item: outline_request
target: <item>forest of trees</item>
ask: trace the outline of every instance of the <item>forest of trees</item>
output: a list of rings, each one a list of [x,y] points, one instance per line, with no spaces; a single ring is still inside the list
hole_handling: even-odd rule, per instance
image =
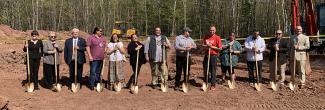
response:
[[[75,27],[77,27],[86,32],[91,32],[94,27],[97,26],[103,27],[106,35],[110,34],[115,21],[125,21],[132,22],[133,26],[138,30],[141,35],[151,34],[153,27],[158,26],[162,28],[163,34],[170,36],[171,35],[177,35],[184,26],[190,27],[193,31],[193,38],[199,38],[207,32],[210,25],[214,23],[217,27],[217,33],[223,37],[228,35],[229,32],[233,31],[239,36],[244,36],[250,33],[253,28],[259,29],[264,36],[271,36],[276,29],[281,29],[285,32],[289,31],[291,17],[291,0],[0,0],[0,24],[6,24],[17,30],[28,30],[32,29],[41,30],[50,30],[54,31],[69,30]],[[325,3],[325,0],[313,0],[315,5],[319,3]]]

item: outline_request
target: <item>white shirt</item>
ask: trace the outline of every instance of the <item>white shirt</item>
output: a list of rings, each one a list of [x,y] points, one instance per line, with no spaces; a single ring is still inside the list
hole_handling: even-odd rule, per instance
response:
[[[116,58],[115,57],[115,53],[110,54],[109,57],[109,61],[122,61],[124,57],[123,53],[122,55],[121,52],[118,50],[116,50]],[[121,42],[115,43],[109,42],[111,43],[108,43],[107,47],[110,49],[114,49],[116,46],[120,48],[123,48],[123,43]],[[114,59],[116,59],[117,57],[117,60]]]
[[[78,38],[73,38],[73,46],[76,46],[78,43]]]
[[[250,35],[245,41],[245,48],[247,52],[246,57],[248,62],[249,61],[256,61],[257,58],[257,61],[263,60],[263,52],[265,49],[265,42],[263,38],[259,36],[258,35],[257,39],[254,40],[252,35]],[[256,57],[255,59],[255,54],[254,50],[251,49],[255,46],[253,45],[256,45],[256,47],[258,50],[258,52],[256,52]]]

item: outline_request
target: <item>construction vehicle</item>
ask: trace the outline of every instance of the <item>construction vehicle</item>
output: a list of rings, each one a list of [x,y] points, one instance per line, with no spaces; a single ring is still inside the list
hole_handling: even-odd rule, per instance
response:
[[[309,51],[313,53],[322,54],[324,54],[325,48],[324,49],[325,43],[325,3],[321,4],[316,4],[316,10],[315,12],[313,1],[311,0],[301,0],[293,0],[291,1],[292,7],[291,5],[292,11],[292,25],[291,29],[294,30],[296,29],[296,26],[302,26],[304,31],[304,33],[310,37],[310,41],[311,47]],[[302,12],[306,13],[305,14],[304,16],[301,12]],[[304,3],[303,5],[298,3]],[[301,11],[299,9],[305,9]]]
[[[112,29],[112,34],[118,34],[119,37],[125,38],[129,38],[132,34],[136,34],[136,30],[133,26],[131,22],[121,21],[115,21],[113,31]]]

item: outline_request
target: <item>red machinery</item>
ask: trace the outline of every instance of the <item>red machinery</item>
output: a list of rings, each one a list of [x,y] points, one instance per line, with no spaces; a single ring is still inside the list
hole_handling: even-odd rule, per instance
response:
[[[307,35],[316,35],[318,30],[316,24],[316,20],[314,12],[314,8],[312,2],[312,0],[304,0],[305,12],[305,19],[306,25],[305,30]],[[292,24],[292,29],[295,30],[296,28],[296,26],[301,26],[300,20],[302,19],[300,17],[303,15],[300,15],[299,8],[299,0],[292,0],[292,17],[293,15]]]

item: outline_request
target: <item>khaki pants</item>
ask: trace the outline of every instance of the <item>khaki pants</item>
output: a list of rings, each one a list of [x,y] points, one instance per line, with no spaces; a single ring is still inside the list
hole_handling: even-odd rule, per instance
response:
[[[164,78],[164,79],[161,79],[163,82],[164,80],[165,79],[167,82],[168,76],[168,70],[166,66],[165,74],[163,74],[163,63],[161,62],[150,62],[151,71],[152,75],[152,84],[155,85],[159,83],[158,80],[158,78]]]
[[[276,81],[276,79],[277,73],[281,72],[280,73],[280,78],[279,82],[283,82],[285,81],[285,77],[286,63],[285,63],[281,65],[279,62],[279,61],[278,59],[278,63],[277,67],[278,65],[277,70],[277,71],[276,73],[275,70],[275,60],[274,60],[270,62],[270,75],[269,77],[272,82],[273,80]]]
[[[306,72],[305,69],[306,67],[305,62],[307,61],[303,60],[296,60],[295,71],[295,73],[298,73],[299,77],[298,75],[301,84],[304,84],[305,83],[306,75],[305,77]],[[294,62],[292,58],[290,61],[291,80],[291,81],[295,80],[292,78],[295,78],[295,74],[293,74],[293,72]]]

